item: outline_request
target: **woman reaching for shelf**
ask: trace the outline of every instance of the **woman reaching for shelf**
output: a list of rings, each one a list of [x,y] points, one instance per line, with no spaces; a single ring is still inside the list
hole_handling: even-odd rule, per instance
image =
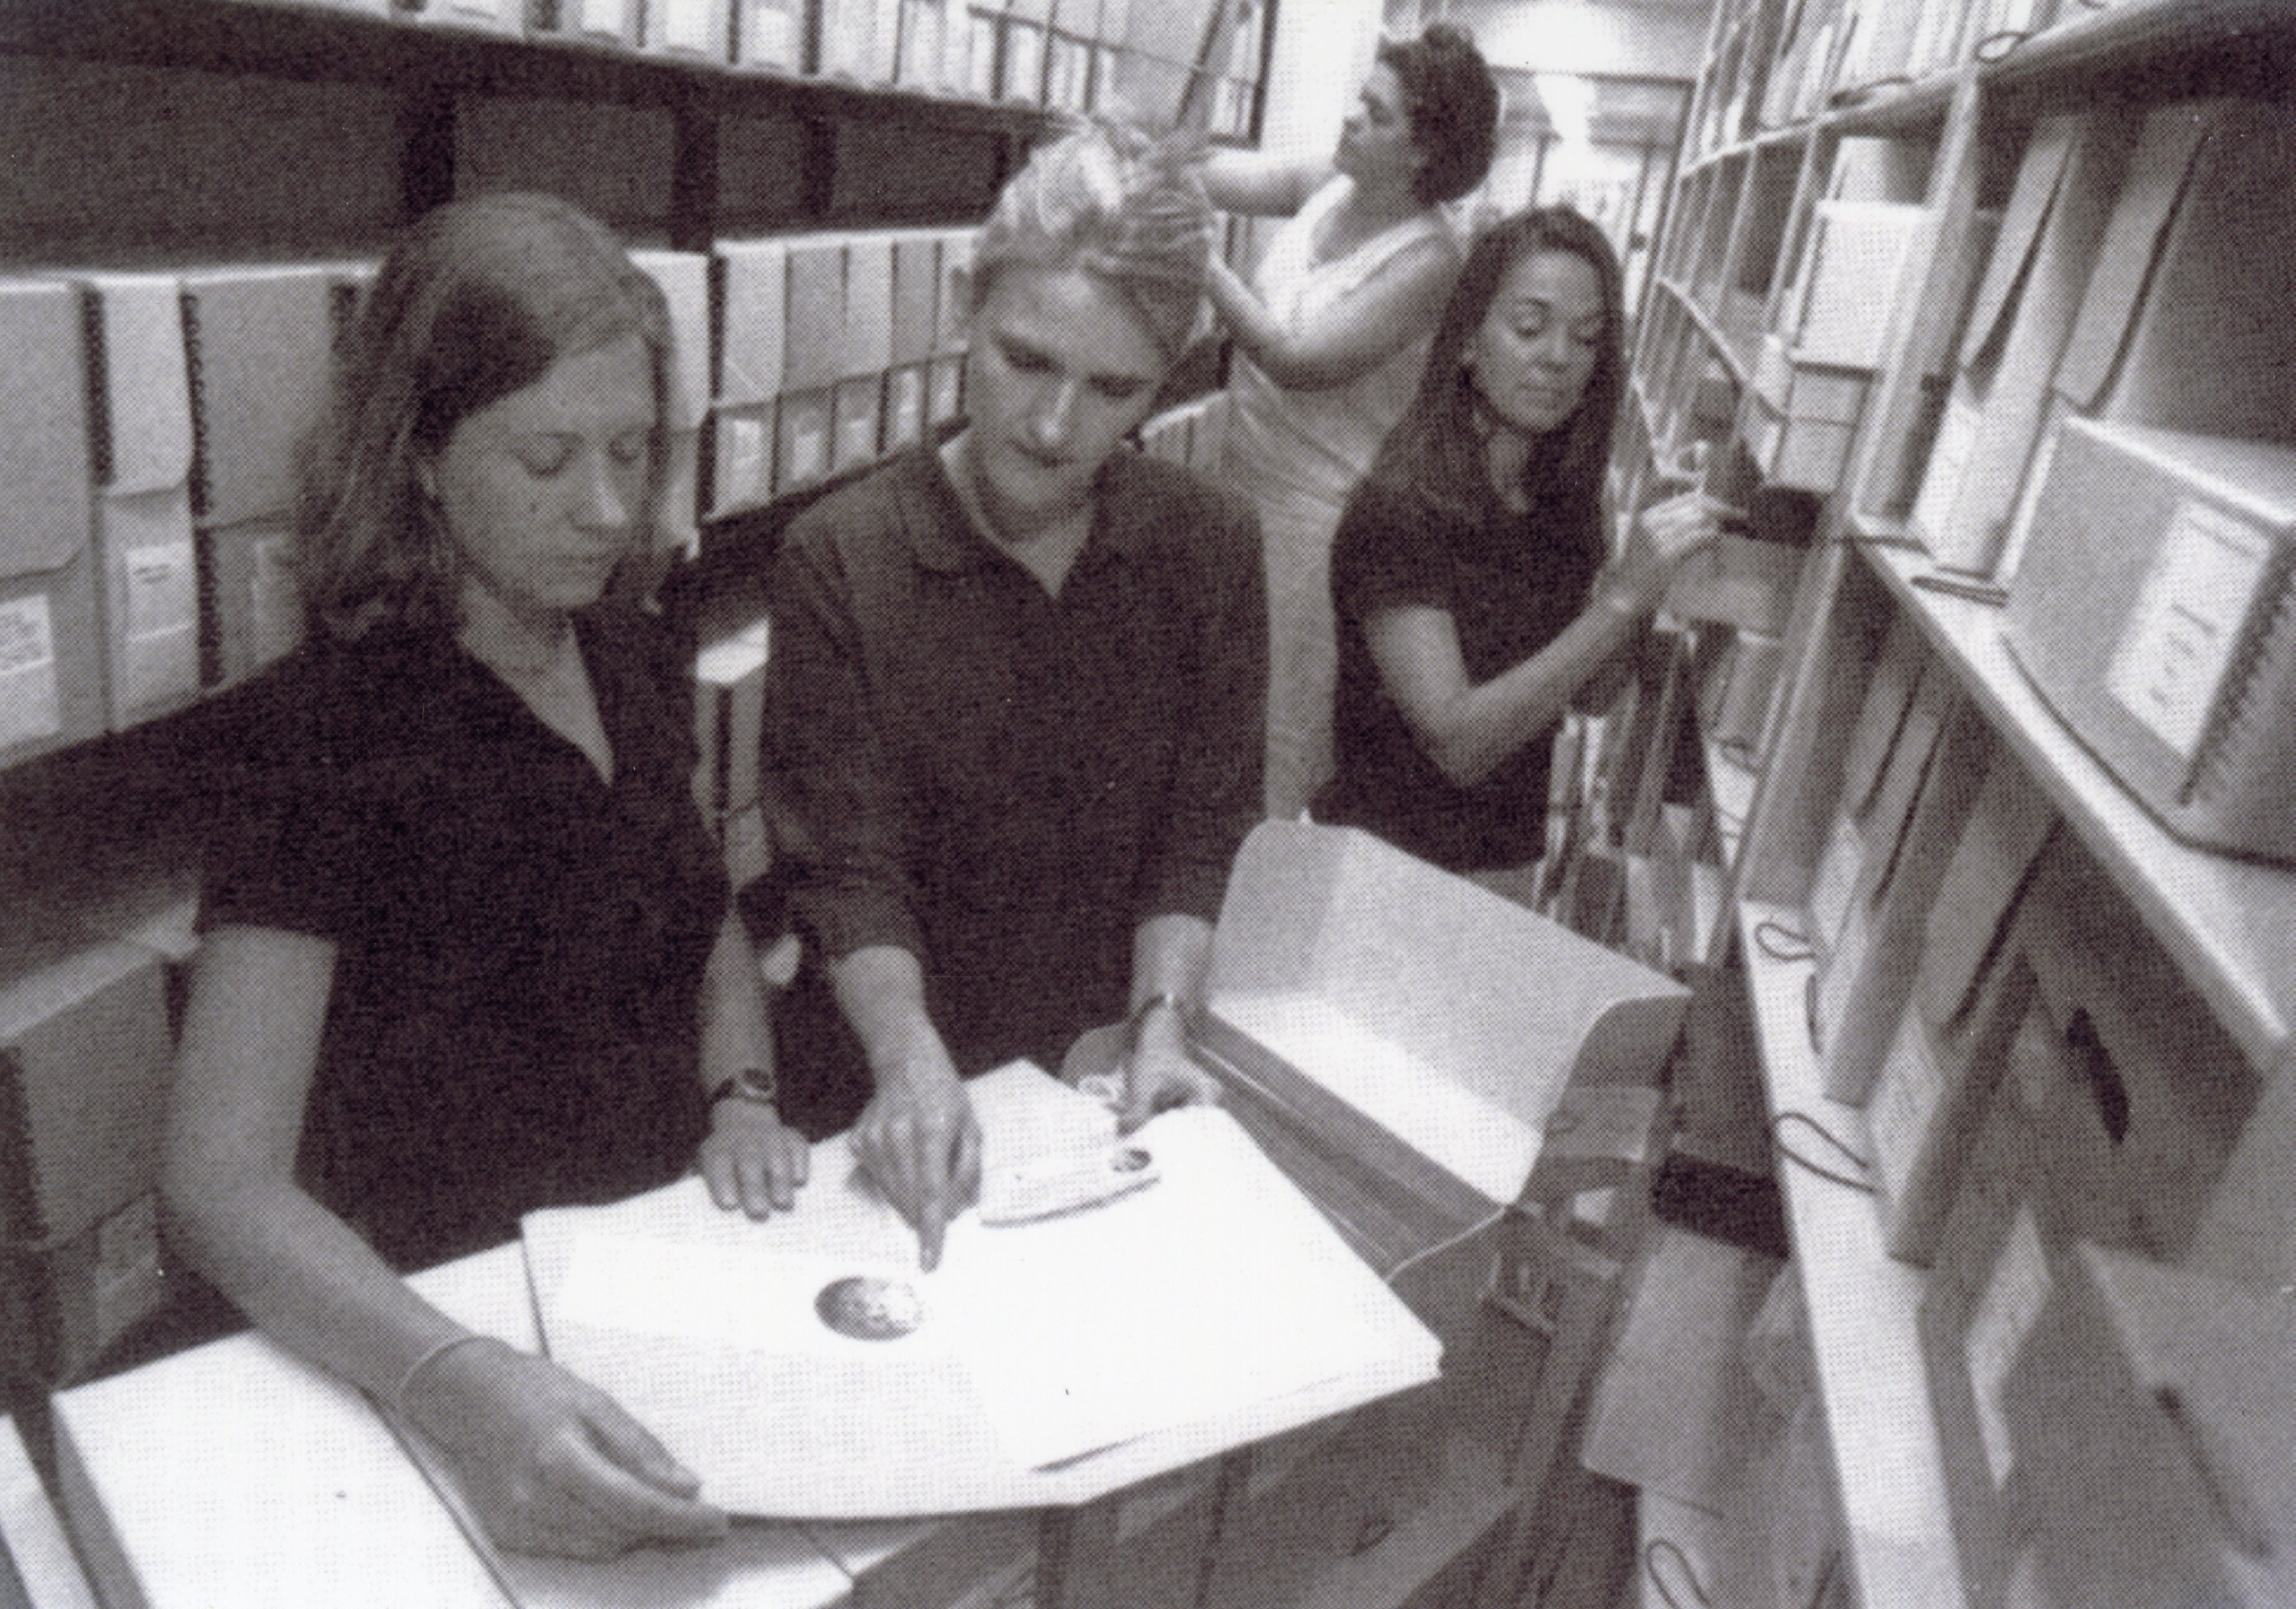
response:
[[[1576,697],[1616,663],[1654,612],[1678,566],[1718,534],[1712,507],[1695,492],[1652,506],[1634,521],[1622,554],[1611,557],[1603,522],[1603,485],[1623,375],[1621,277],[1617,258],[1599,228],[1571,209],[1529,210],[1496,226],[1475,243],[1438,327],[1417,397],[1348,505],[1333,545],[1332,596],[1340,628],[1335,775],[1313,806],[1316,820],[1362,826],[1434,863],[1460,873],[1511,871],[1535,863],[1544,846],[1549,754],[1561,719]]]
[[[685,1471],[614,1401],[546,1359],[471,1332],[417,1296],[399,1275],[516,1237],[521,1214],[545,1205],[606,1201],[676,1178],[698,1157],[716,1198],[758,1216],[790,1204],[807,1153],[773,1106],[771,1048],[755,954],[729,907],[725,867],[692,800],[691,703],[659,625],[618,585],[649,557],[662,476],[668,315],[660,292],[601,225],[552,198],[505,194],[445,206],[414,226],[388,259],[352,332],[299,519],[299,576],[312,628],[305,648],[217,706],[229,809],[205,869],[201,947],[175,1078],[162,1180],[169,1250],[271,1336],[374,1395],[442,1446],[496,1539],[528,1550],[600,1556],[643,1541],[712,1539],[726,1523]]]
[[[1236,348],[1222,476],[1258,505],[1263,533],[1270,627],[1270,670],[1265,784],[1269,815],[1295,817],[1330,769],[1333,649],[1328,586],[1329,545],[1345,500],[1410,398],[1438,314],[1460,267],[1460,244],[1440,208],[1480,185],[1493,158],[1498,107],[1496,86],[1472,43],[1461,30],[1439,23],[1416,41],[1383,43],[1332,158],[1301,161],[1233,150],[1216,150],[1206,165],[1206,187],[1215,205],[1234,212],[1284,216],[1250,284],[1215,259],[1207,290]]]

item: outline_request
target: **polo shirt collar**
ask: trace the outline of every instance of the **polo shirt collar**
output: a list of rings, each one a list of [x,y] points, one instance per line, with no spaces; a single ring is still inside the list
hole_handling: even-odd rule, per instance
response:
[[[963,505],[934,446],[913,447],[899,467],[894,491],[901,512],[898,525],[914,562],[923,568],[945,574],[957,574],[997,562],[1014,562],[978,531]],[[1137,552],[1150,535],[1136,512],[1136,499],[1125,495],[1134,449],[1124,445],[1103,464],[1095,483],[1094,526],[1077,563],[1095,562],[1101,554],[1121,558]]]

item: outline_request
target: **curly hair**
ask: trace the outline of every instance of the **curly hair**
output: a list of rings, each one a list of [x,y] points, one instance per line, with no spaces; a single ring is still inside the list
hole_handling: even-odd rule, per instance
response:
[[[1499,92],[1490,70],[1468,33],[1455,26],[1437,22],[1414,41],[1384,40],[1378,48],[1377,62],[1393,70],[1403,89],[1414,137],[1429,158],[1415,181],[1414,193],[1424,204],[1459,200],[1484,181],[1494,159],[1499,115]]]
[[[1595,360],[1578,405],[1567,420],[1542,439],[1525,467],[1523,488],[1533,507],[1554,511],[1562,519],[1593,519],[1598,509],[1624,386],[1622,272],[1617,255],[1599,226],[1565,204],[1518,212],[1487,230],[1473,244],[1432,337],[1428,362],[1412,406],[1384,442],[1367,479],[1463,517],[1472,517],[1474,489],[1488,479],[1473,382],[1464,372],[1464,357],[1514,264],[1544,251],[1578,255],[1592,267],[1602,290],[1603,321]]]
[[[1133,306],[1167,362],[1178,357],[1201,317],[1216,221],[1201,177],[1202,140],[1184,135],[1157,140],[1129,126],[1098,121],[1077,127],[1032,153],[1021,171],[1007,183],[975,243],[972,306],[980,307],[998,269],[1011,263],[1085,269],[1113,288]]]
[[[410,226],[386,259],[338,353],[332,406],[309,447],[297,520],[297,579],[312,620],[340,638],[354,639],[384,621],[450,632],[455,628],[462,569],[458,551],[419,481],[419,466],[439,455],[462,419],[539,380],[559,360],[636,334],[646,347],[657,412],[638,554],[650,554],[666,461],[670,323],[664,295],[603,224],[557,197],[513,192],[447,203]]]

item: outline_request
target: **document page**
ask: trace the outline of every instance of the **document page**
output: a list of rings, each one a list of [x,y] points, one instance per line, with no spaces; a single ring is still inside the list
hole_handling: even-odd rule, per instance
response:
[[[759,1224],[717,1209],[694,1178],[610,1208],[552,1210],[528,1218],[525,1245],[550,1353],[621,1401],[703,1477],[707,1495],[738,1512],[818,1518],[885,1516],[1071,1502],[1434,1377],[1439,1344],[1224,1112],[1202,1108],[1164,1114],[1130,1137],[1156,1159],[1157,1182],[1096,1206],[1026,1223],[989,1227],[970,1210],[951,1225],[941,1265],[929,1275],[917,1268],[915,1235],[857,1170],[842,1139],[823,1143],[797,1210]],[[1106,1111],[1031,1068],[975,1081],[988,1167],[1113,1137]]]

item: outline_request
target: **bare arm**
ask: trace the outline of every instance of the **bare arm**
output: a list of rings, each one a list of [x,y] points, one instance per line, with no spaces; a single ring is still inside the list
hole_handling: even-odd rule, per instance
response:
[[[1207,192],[1213,205],[1225,211],[1250,215],[1288,217],[1299,211],[1310,195],[1335,172],[1327,156],[1304,159],[1260,151],[1216,146],[1206,158],[1203,171]]]
[[[716,1102],[709,1114],[711,1127],[700,1153],[700,1166],[717,1204],[761,1219],[772,1210],[790,1210],[797,1188],[806,1181],[810,1153],[801,1137],[782,1123],[775,1107],[738,1095]],[[729,908],[704,970],[701,1014],[701,1073],[704,1092],[714,1092],[727,1080],[747,1073],[750,1083],[772,1087],[775,1058],[762,977],[754,945],[738,913]]]
[[[1609,666],[1661,601],[1669,578],[1688,556],[1712,540],[1716,529],[1710,505],[1694,494],[1654,506],[1638,520],[1626,554],[1598,579],[1589,605],[1546,647],[1483,684],[1469,678],[1450,612],[1431,604],[1406,604],[1377,611],[1365,622],[1366,642],[1383,684],[1424,751],[1454,785],[1472,787],[1562,718],[1582,687]]]
[[[1447,242],[1431,236],[1398,252],[1314,324],[1292,329],[1275,320],[1256,291],[1224,263],[1214,260],[1207,286],[1217,312],[1240,348],[1277,384],[1291,390],[1313,390],[1347,383],[1374,369],[1434,328],[1460,267],[1457,257]]]
[[[929,1270],[938,1263],[947,1223],[979,1194],[980,1134],[970,1102],[948,1052],[927,1014],[922,969],[915,955],[898,946],[873,944],[832,960],[829,972],[840,1006],[863,1045],[877,1092],[854,1129],[854,1153],[896,1207],[919,1230],[922,1267]]]
[[[271,929],[225,926],[204,937],[173,1087],[161,1182],[173,1246],[274,1338],[402,1410],[447,1450],[488,1529],[507,1547],[590,1556],[615,1554],[643,1539],[706,1540],[723,1533],[723,1515],[694,1500],[699,1483],[612,1400],[548,1361],[492,1341],[481,1342],[414,1293],[351,1227],[296,1183],[295,1166],[332,988],[336,949],[327,940]]]

